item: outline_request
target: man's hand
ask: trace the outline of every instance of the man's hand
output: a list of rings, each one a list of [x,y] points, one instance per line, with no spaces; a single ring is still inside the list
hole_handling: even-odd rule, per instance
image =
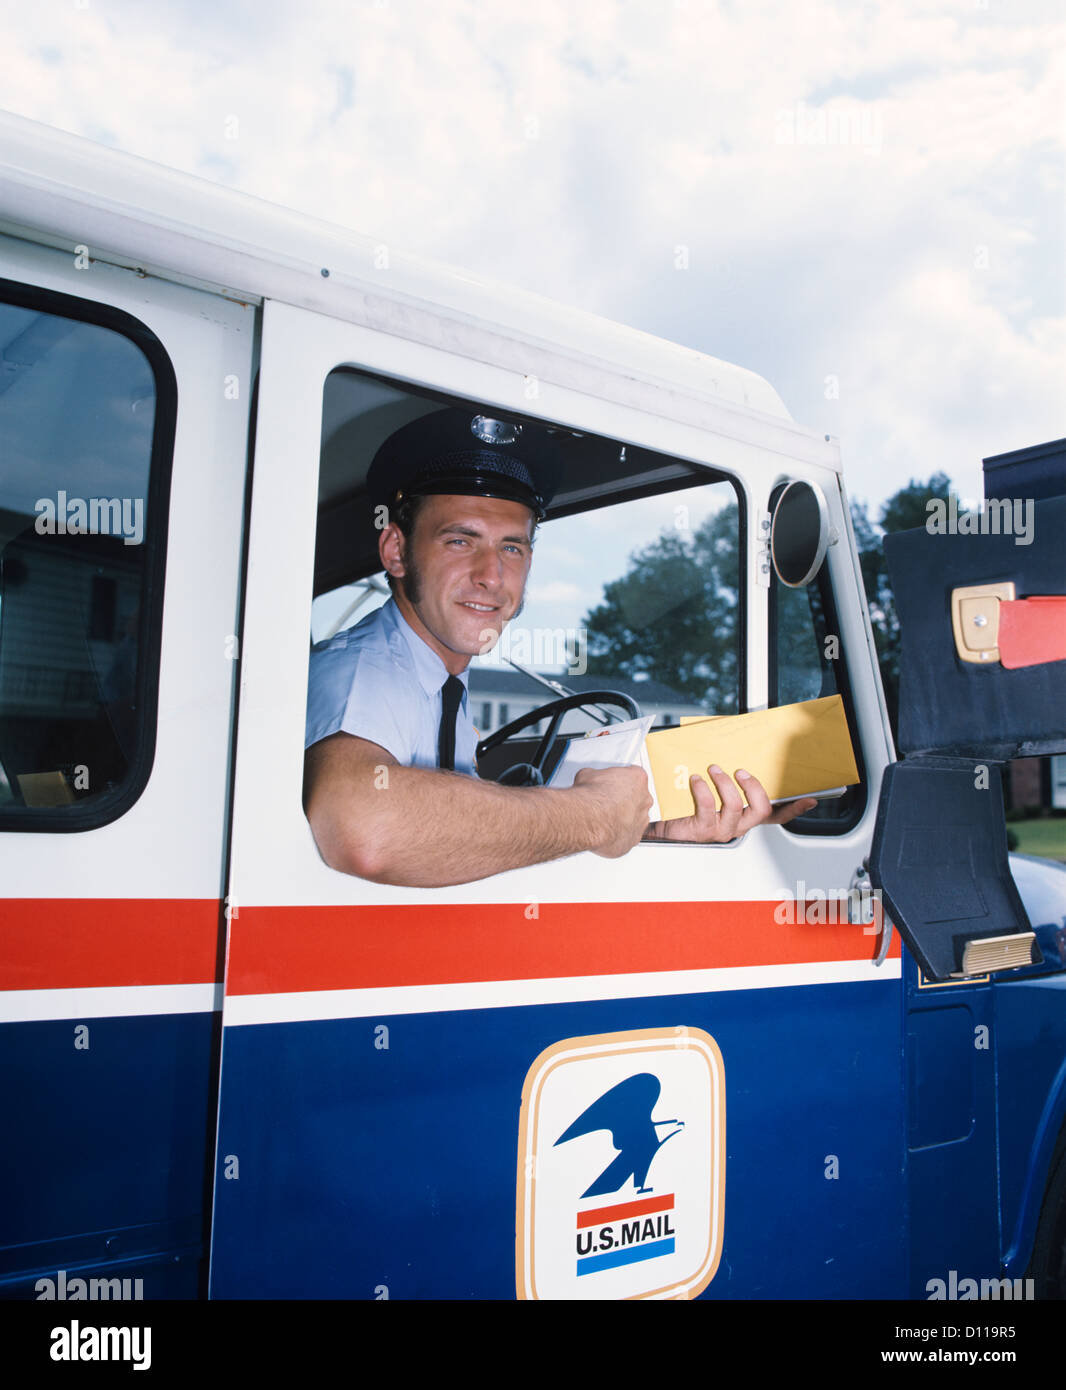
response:
[[[644,839],[704,843],[726,843],[760,824],[784,824],[816,807],[817,799],[808,797],[774,808],[759,781],[743,769],[736,770],[736,783],[716,764],[707,768],[722,804],[719,811],[713,791],[703,778],[693,774],[689,781],[697,812],[692,816],[653,823],[645,832]]]
[[[646,774],[640,766],[581,769],[574,779],[574,787],[594,796],[593,811],[595,823],[602,832],[600,843],[593,846],[594,852],[604,857],[614,858],[623,856],[640,841],[648,829],[648,816],[653,803]]]

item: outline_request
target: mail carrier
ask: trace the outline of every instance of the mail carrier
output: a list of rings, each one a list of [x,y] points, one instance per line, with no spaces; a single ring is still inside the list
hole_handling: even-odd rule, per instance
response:
[[[1032,536],[908,533],[890,551],[905,641],[899,759],[889,728],[835,440],[793,422],[773,388],[748,370],[402,254],[399,250],[19,119],[0,117],[0,1073],[3,1102],[0,1286],[8,1297],[281,1298],[920,1298],[954,1278],[1060,1296],[1066,1286],[1066,906],[1053,869],[1007,863],[1000,776],[1006,758],[1065,750],[1061,653],[1028,645],[1015,666],[1001,660],[1038,601],[1062,596],[1063,497],[1033,493]],[[387,598],[365,474],[381,443],[412,420],[458,406],[491,431],[552,430],[564,462],[537,544],[525,609],[468,676],[484,779],[536,758],[543,738],[650,715],[656,728],[838,697],[858,779],[788,825],[761,825],[727,844],[643,842],[618,859],[585,852],[443,888],[390,887],[326,866],[302,808],[310,647],[361,620]]]

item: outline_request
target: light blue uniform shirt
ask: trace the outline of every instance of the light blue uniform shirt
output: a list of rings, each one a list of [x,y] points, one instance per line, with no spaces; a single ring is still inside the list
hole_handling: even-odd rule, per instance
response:
[[[339,731],[372,741],[389,752],[400,765],[437,768],[442,688],[449,674],[440,657],[411,629],[392,598],[353,627],[311,648],[305,748]],[[475,775],[474,754],[477,741],[470,715],[467,671],[458,676],[465,687],[456,719],[455,770]]]

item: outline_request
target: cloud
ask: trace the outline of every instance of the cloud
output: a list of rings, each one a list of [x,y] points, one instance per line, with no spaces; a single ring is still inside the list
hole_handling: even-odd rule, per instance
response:
[[[884,0],[859,7],[814,0],[788,10],[764,0],[742,6],[602,0],[486,5],[475,0],[311,0],[303,5],[178,0],[164,8],[117,0],[27,5],[0,0],[8,40],[4,101],[9,109],[366,232],[390,244],[584,307],[765,374],[802,422],[841,436],[855,491],[878,497],[934,463],[971,480],[981,455],[1065,433],[1057,401],[1062,359],[1062,26],[1051,3],[932,8],[922,0]],[[826,377],[839,377],[839,397],[826,396]]]
[[[529,600],[544,603],[553,602],[576,601],[581,597],[581,590],[578,585],[563,581],[554,581],[545,583],[530,582],[527,593]]]

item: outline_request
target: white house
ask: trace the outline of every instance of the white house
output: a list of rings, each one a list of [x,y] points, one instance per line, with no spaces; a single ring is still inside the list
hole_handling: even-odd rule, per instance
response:
[[[557,697],[556,693],[521,672],[474,665],[470,668],[469,691],[474,723],[480,735],[484,736]],[[613,690],[628,695],[638,703],[642,714],[655,714],[655,727],[679,724],[681,716],[702,716],[710,712],[672,688],[652,679],[640,680],[614,675],[572,675],[568,673],[537,672],[546,679],[554,680],[572,692]],[[566,716],[565,732],[577,732],[596,727],[601,721],[592,713],[579,708]],[[625,719],[625,713],[611,706],[610,715]]]

